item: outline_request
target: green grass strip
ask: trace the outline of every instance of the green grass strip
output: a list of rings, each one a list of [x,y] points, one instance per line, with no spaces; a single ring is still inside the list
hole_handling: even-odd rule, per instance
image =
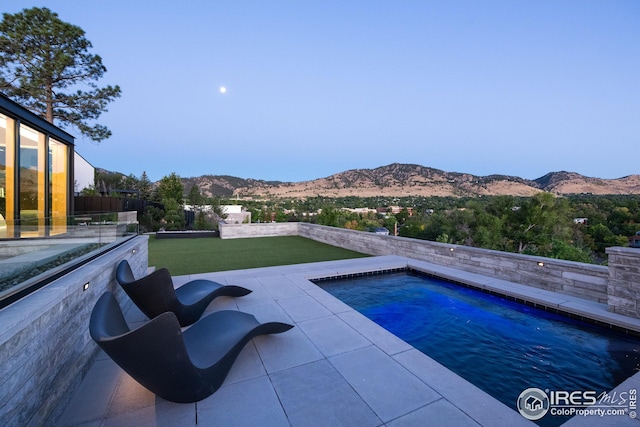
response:
[[[366,257],[368,255],[321,243],[313,240],[297,236],[231,239],[225,240],[213,238],[156,239],[154,235],[149,238],[149,265],[158,268],[167,267],[172,275],[181,275],[264,267]]]

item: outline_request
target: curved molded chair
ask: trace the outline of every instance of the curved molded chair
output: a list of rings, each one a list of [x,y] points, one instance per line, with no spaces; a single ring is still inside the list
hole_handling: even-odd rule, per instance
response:
[[[89,325],[91,337],[118,365],[143,386],[157,395],[167,400],[180,403],[196,402],[209,396],[220,387],[241,350],[252,338],[259,335],[281,333],[291,329],[292,325],[276,322],[260,324],[251,314],[232,310],[215,312],[203,318],[183,332],[175,315],[169,312],[165,312],[136,329],[130,331],[117,301],[112,292],[104,292],[93,308]]]
[[[175,313],[182,327],[195,323],[201,316],[212,300],[219,296],[239,297],[249,294],[251,290],[238,286],[223,285],[214,281],[201,279],[191,281],[175,289],[169,271],[165,268],[159,269],[142,278],[136,280],[127,260],[122,260],[116,268],[116,279],[123,289],[146,316],[151,319],[167,311]]]

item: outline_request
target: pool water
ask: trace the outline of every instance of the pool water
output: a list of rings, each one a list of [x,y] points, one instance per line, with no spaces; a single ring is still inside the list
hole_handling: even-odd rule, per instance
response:
[[[604,328],[508,300],[504,298],[428,276],[403,273],[389,274],[316,282],[324,289],[394,334],[510,407],[515,409],[518,396],[525,389],[535,387],[545,390],[593,390],[599,393],[609,391],[637,371],[640,363],[640,340]],[[556,416],[555,422],[566,421]]]

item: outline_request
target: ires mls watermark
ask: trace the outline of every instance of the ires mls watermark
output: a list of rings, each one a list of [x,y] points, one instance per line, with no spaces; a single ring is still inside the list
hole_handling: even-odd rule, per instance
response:
[[[521,392],[517,400],[517,409],[524,418],[534,421],[540,419],[548,414],[554,416],[627,416],[631,418],[636,418],[637,390],[605,392],[587,391],[543,390],[538,388],[529,388]]]

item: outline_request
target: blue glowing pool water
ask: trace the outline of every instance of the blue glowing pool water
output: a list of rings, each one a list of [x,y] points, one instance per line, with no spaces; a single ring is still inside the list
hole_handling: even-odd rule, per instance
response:
[[[525,389],[535,387],[545,390],[580,390],[609,391],[637,371],[640,363],[640,340],[600,327],[442,280],[422,275],[396,273],[317,282],[324,289],[413,346],[515,410],[518,396]]]

